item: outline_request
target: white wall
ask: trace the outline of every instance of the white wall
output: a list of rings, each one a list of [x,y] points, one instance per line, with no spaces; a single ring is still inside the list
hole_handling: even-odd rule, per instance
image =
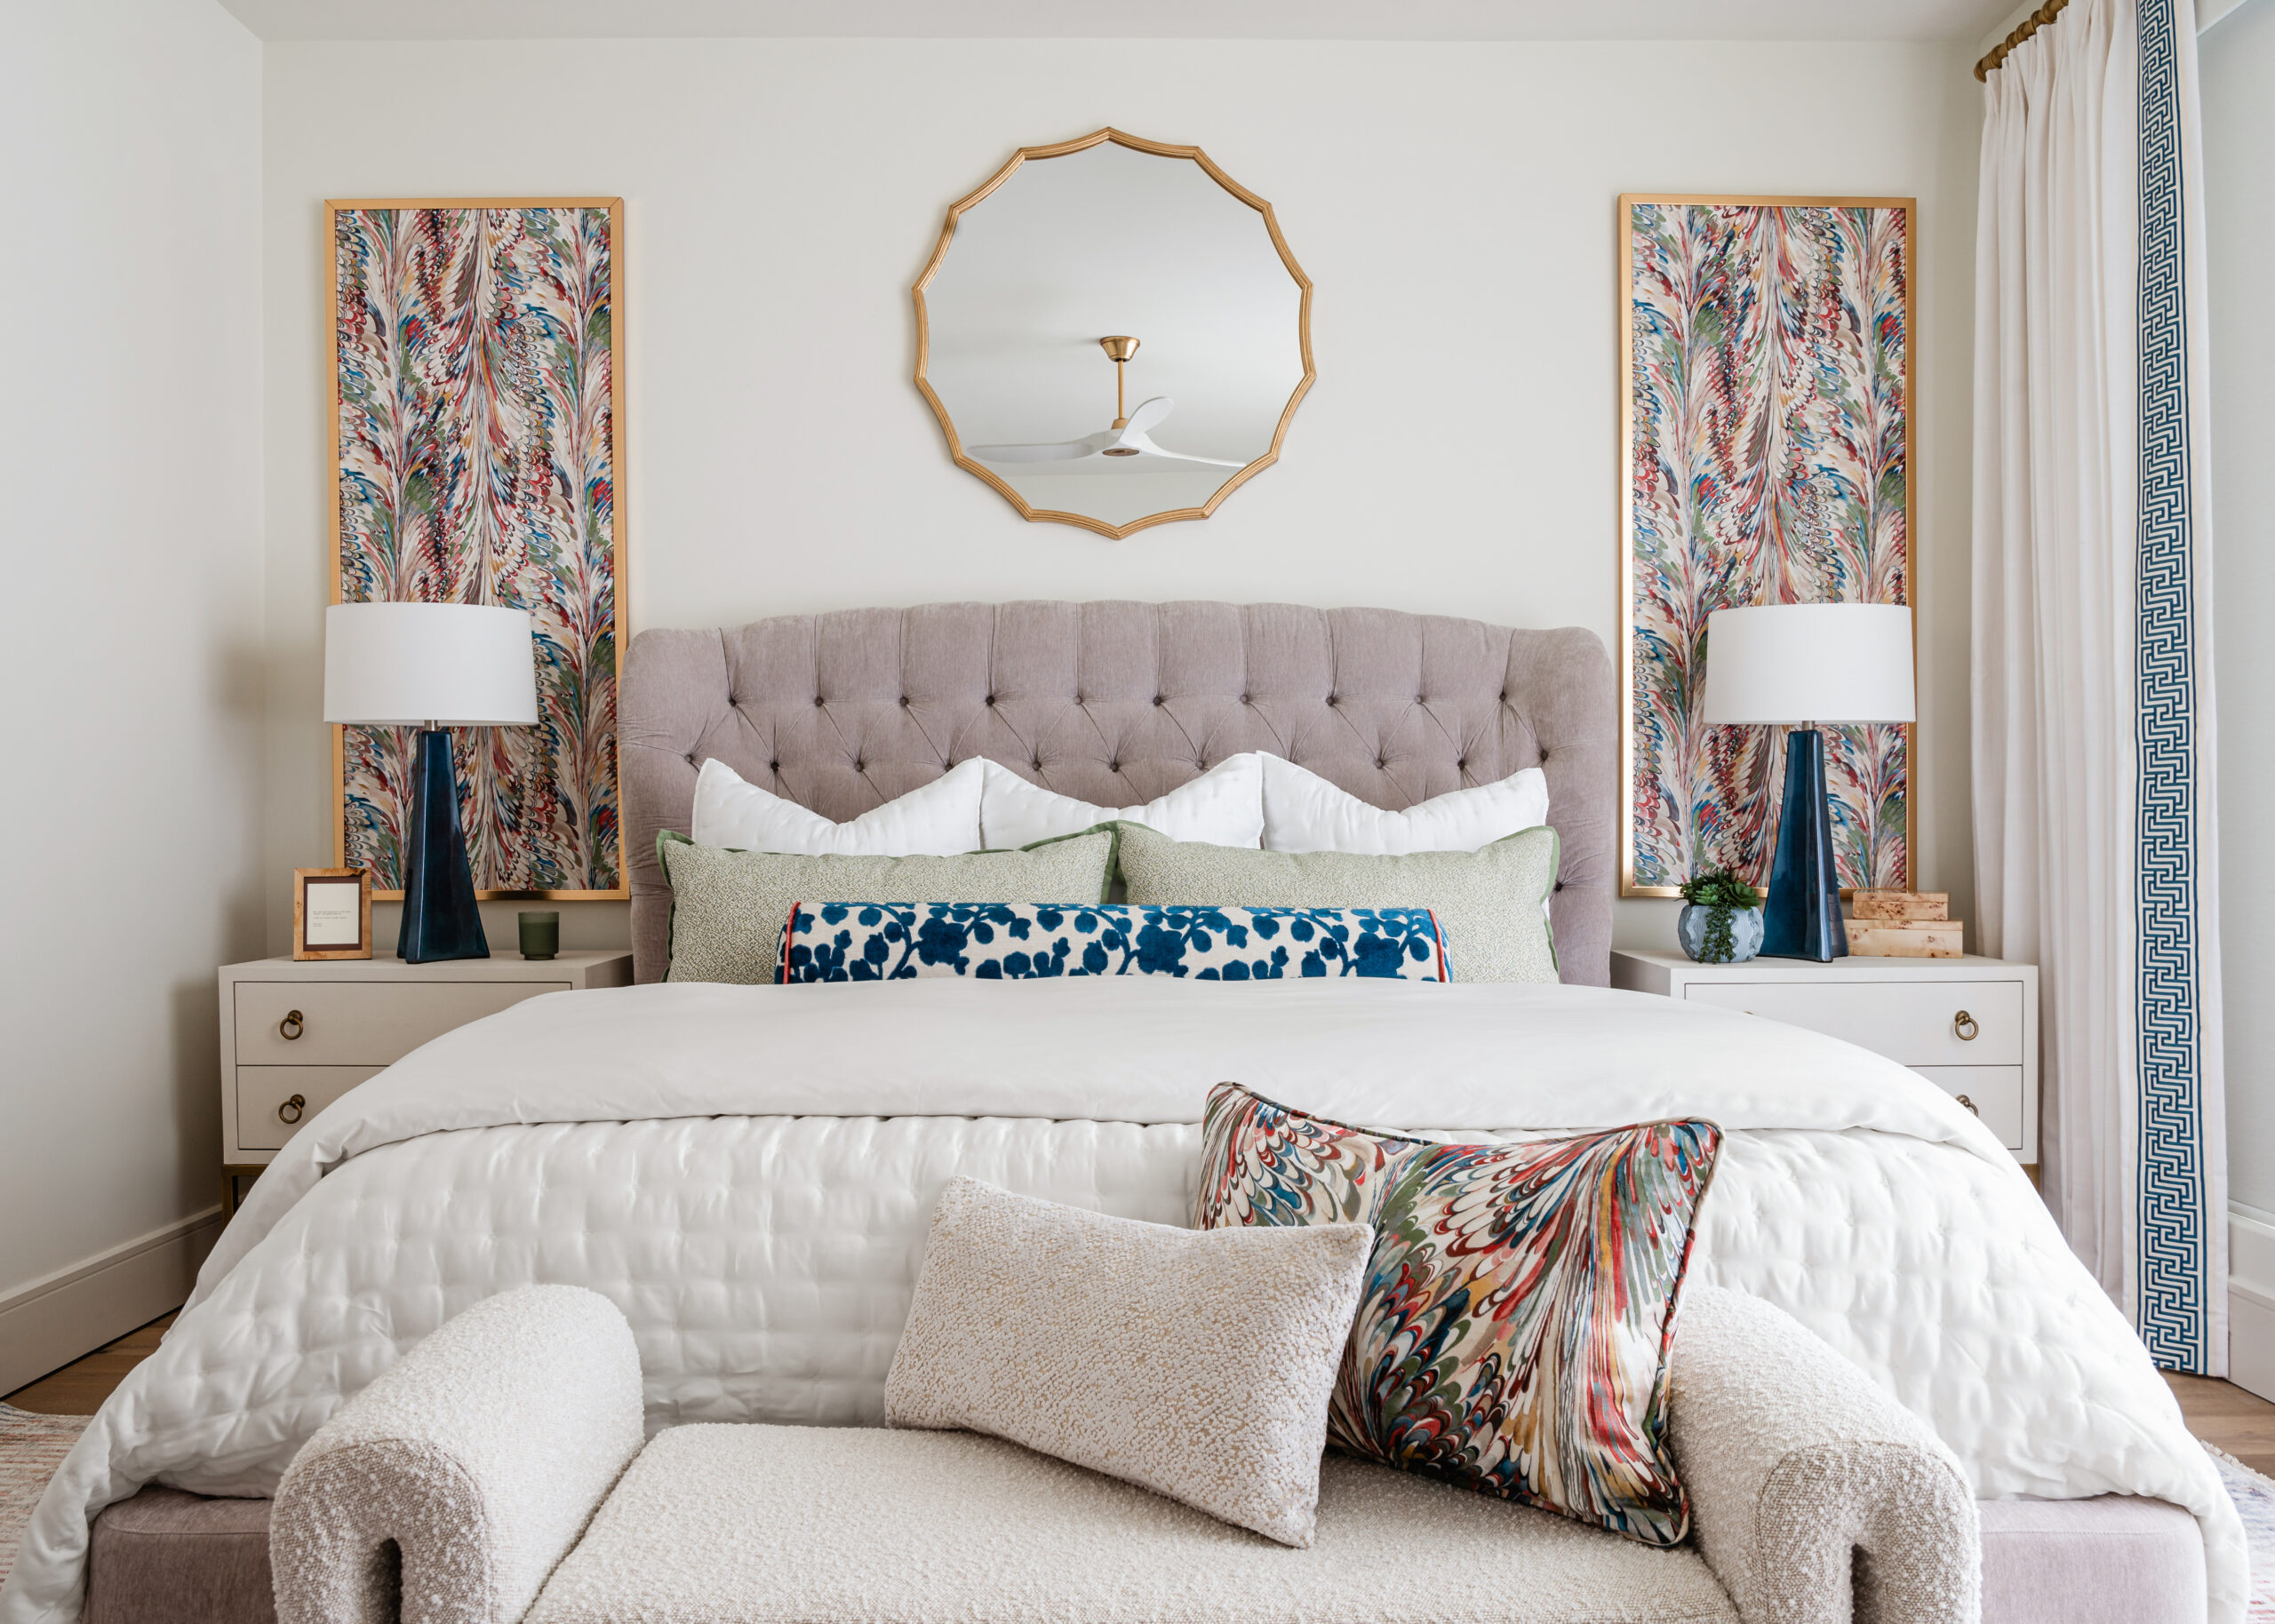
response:
[[[2275,975],[2275,869],[2265,850],[2267,808],[2275,799],[2275,718],[2265,699],[2275,681],[2275,646],[2266,635],[2265,607],[2275,595],[2275,328],[2268,319],[2265,290],[2275,232],[2275,0],[2255,0],[2226,17],[2199,39],[2212,330],[2214,536],[2220,612],[2214,632],[2220,712],[2221,877],[2230,1195],[2239,1212],[2231,1249],[2239,1286],[2231,1296],[2233,1379],[2275,1396],[2275,1003],[2267,994]]]
[[[181,1226],[220,1198],[214,967],[259,950],[261,635],[259,44],[212,0],[73,0],[71,4],[11,5],[0,64],[0,150],[9,154],[10,250],[0,257],[0,306],[10,312],[6,386],[0,394],[0,489],[5,490],[10,628],[0,642],[0,759],[8,764],[0,840],[11,860],[0,950],[0,1392],[164,1310],[199,1232]]]
[[[287,942],[285,872],[330,858],[329,744],[318,711],[320,609],[326,598],[323,201],[327,196],[620,193],[624,197],[631,627],[730,624],[771,614],[946,599],[1189,597],[1385,605],[1539,626],[1581,624],[1612,641],[1617,617],[1615,198],[1624,188],[1919,196],[1917,521],[1922,660],[1921,880],[1965,901],[1970,885],[1966,679],[1972,239],[1978,99],[1964,49],[1913,45],[622,40],[450,44],[273,44],[265,73],[268,602],[273,652],[267,916],[272,949]],[[914,387],[909,285],[929,256],[946,204],[985,179],[1012,150],[1107,123],[1204,148],[1274,205],[1291,247],[1315,283],[1319,386],[1296,418],[1284,458],[1204,522],[1162,527],[1121,543],[1019,519],[999,497],[954,466]],[[563,923],[572,942],[622,941],[622,906],[595,904]],[[1624,904],[1624,937],[1671,942],[1671,904]],[[491,910],[493,940],[511,933],[509,904]],[[563,100],[568,86],[590,92],[589,115]]]

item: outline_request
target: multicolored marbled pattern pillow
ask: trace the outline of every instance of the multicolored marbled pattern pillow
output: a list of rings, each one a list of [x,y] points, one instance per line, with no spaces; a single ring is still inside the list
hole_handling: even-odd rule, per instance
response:
[[[1325,909],[986,904],[799,903],[790,909],[779,943],[777,981],[783,983],[871,981],[938,976],[1007,979],[1141,975],[1231,981],[1348,976],[1444,982],[1449,978],[1435,919],[1428,909]]]
[[[1289,1110],[1227,1082],[1212,1091],[1206,1116],[1196,1227],[1371,1221],[1377,1231],[1367,1285],[1330,1407],[1329,1442],[1350,1453],[1559,1512],[1656,1547],[1678,1544],[1688,1532],[1688,1505],[1666,1442],[1667,1358],[1698,1207],[1711,1180],[1721,1133],[1707,1121],[1661,1122],[1513,1143],[1441,1143],[1369,1131]]]

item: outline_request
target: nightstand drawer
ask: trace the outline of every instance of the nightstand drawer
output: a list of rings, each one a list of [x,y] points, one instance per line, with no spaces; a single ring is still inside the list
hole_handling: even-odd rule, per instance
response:
[[[385,1069],[382,1065],[240,1066],[236,1074],[239,1148],[247,1150],[280,1150],[299,1127],[353,1087]],[[298,1113],[289,1124],[279,1110],[297,1095],[301,1102]]]
[[[238,982],[235,988],[235,1060],[239,1066],[385,1066],[446,1031],[535,996],[570,989],[569,980],[533,980],[516,982],[392,982],[354,981]],[[285,1037],[287,1017],[296,1010],[301,1016],[298,1038]]]
[[[1909,1066],[2020,1066],[2024,1061],[2025,1023],[2024,983],[2019,981],[1974,978],[1946,981],[1753,981],[1691,983],[1684,992],[1688,999],[1739,1010],[1824,1033],[1866,1047]],[[1967,1039],[1958,1016],[1963,1012],[1971,1019],[1975,1036]]]
[[[2021,1066],[1923,1066],[1912,1068],[1971,1107],[1979,1117],[2009,1150],[2019,1151],[2024,1148],[2024,1072]]]

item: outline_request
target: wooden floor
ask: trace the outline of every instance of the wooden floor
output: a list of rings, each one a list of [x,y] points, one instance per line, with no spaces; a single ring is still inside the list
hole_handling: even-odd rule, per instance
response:
[[[2191,1376],[2167,1374],[2167,1380],[2177,1396],[2188,1424],[2197,1437],[2231,1455],[2261,1474],[2275,1477],[2275,1405],[2226,1381]]]
[[[2275,1405],[2225,1381],[2183,1375],[2167,1375],[2192,1432],[2265,1475],[2275,1476]],[[174,1316],[171,1314],[4,1397],[4,1402],[20,1409],[54,1414],[92,1414],[133,1366],[152,1351]]]
[[[171,1313],[1,1399],[18,1409],[44,1413],[78,1415],[92,1414],[138,1363],[156,1349],[159,1339],[176,1316]]]

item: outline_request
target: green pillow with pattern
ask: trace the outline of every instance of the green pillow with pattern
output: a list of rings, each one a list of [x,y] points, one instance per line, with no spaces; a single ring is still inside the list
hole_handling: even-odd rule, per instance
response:
[[[1117,861],[1130,904],[1320,908],[1427,909],[1436,917],[1456,982],[1554,983],[1560,976],[1545,907],[1559,872],[1559,837],[1552,825],[1529,829],[1473,851],[1425,852],[1395,856],[1255,850],[1177,841],[1139,824],[1123,823]]]

